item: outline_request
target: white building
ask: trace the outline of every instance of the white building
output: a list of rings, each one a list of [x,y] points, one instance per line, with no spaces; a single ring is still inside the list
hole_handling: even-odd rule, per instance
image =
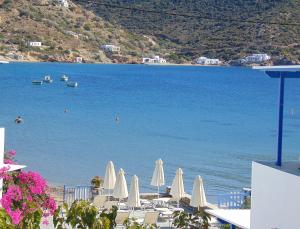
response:
[[[265,71],[268,76],[275,80],[279,81],[280,85],[278,111],[279,109],[278,130],[277,157],[277,162],[252,162],[252,179],[251,186],[252,190],[251,201],[251,229],[263,229],[267,228],[274,229],[281,229],[300,228],[299,220],[300,204],[300,161],[283,161],[282,158],[287,152],[281,150],[283,149],[282,145],[283,141],[282,134],[284,128],[283,123],[284,98],[285,84],[284,82],[288,80],[292,82],[300,79],[300,65],[296,66],[274,66],[254,67],[254,69]]]
[[[82,63],[83,59],[82,57],[76,57],[75,60],[76,63]]]
[[[68,8],[69,6],[69,4],[67,0],[57,0],[57,2],[60,6]]]
[[[265,54],[253,54],[249,56],[248,56],[243,59],[242,58],[242,63],[260,63],[265,62],[271,59],[271,57],[269,55]]]
[[[31,47],[41,47],[42,45],[42,43],[37,41],[31,41],[27,44]]]
[[[220,65],[222,62],[218,59],[212,59],[205,57],[204,58],[203,56],[198,58],[194,61],[198,64],[203,65]]]
[[[106,45],[102,45],[101,48],[106,52],[115,53],[119,53],[120,51],[121,50],[119,46],[107,44]]]
[[[166,63],[166,59],[160,57],[156,55],[157,56],[152,57],[154,58],[145,57],[147,58],[142,58],[142,63],[156,63],[161,64]]]

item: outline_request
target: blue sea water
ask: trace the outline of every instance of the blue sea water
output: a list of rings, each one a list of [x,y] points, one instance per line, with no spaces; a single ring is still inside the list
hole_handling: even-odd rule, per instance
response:
[[[198,174],[203,177],[206,191],[209,196],[239,189],[250,185],[251,167],[251,160],[276,160],[276,142],[278,87],[278,80],[269,78],[263,73],[246,68],[224,67],[147,66],[143,65],[60,64],[54,63],[13,63],[0,66],[0,126],[6,127],[6,150],[13,149],[17,150],[17,158],[19,162],[27,165],[30,170],[39,171],[51,182],[66,184],[87,184],[94,175],[103,175],[108,160],[113,160],[117,168],[123,168],[127,175],[128,184],[133,174],[139,175],[141,191],[155,190],[150,185],[155,160],[161,157],[164,161],[166,182],[169,186],[179,166],[184,170],[185,189],[190,193],[194,179]],[[300,156],[300,80],[287,80],[286,87],[283,160],[296,159]],[[55,79],[52,84],[37,86],[30,82],[35,79],[40,79],[48,73]],[[65,73],[80,84],[78,88],[70,88],[58,79]],[[19,125],[14,123],[14,118],[19,115],[24,118],[24,123]],[[116,115],[120,118],[119,123],[115,122]],[[66,107],[68,112],[64,113]]]

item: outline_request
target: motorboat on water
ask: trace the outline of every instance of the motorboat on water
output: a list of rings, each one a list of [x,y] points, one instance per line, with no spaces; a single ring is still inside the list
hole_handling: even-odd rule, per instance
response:
[[[77,87],[78,85],[78,83],[76,82],[68,82],[67,85],[69,87]]]
[[[65,75],[61,76],[61,81],[65,81],[65,82],[69,80],[69,77]]]
[[[1,61],[0,59],[0,64],[9,64],[9,61]]]
[[[37,85],[42,85],[43,83],[43,81],[39,80],[34,80],[33,79],[32,84]]]
[[[47,75],[45,76],[43,81],[46,83],[52,83],[53,82],[53,78],[52,80],[50,75]]]

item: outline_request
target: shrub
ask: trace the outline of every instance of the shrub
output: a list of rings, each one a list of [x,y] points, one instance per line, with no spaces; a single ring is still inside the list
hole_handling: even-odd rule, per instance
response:
[[[115,220],[117,213],[117,207],[114,205],[110,211],[104,210],[99,214],[99,209],[95,206],[91,205],[89,201],[79,200],[81,201],[74,201],[69,209],[68,204],[64,204],[63,207],[59,207],[55,212],[53,218],[53,224],[56,229],[63,229],[71,227],[72,228],[81,228],[102,229],[107,229],[112,228],[116,225]],[[63,210],[65,213],[65,217],[61,215]]]
[[[100,188],[103,183],[103,179],[99,176],[95,176],[91,181],[91,185],[92,183],[93,187],[98,188]]]
[[[88,24],[84,24],[84,27],[83,28],[88,31],[92,30],[91,29],[90,25]]]
[[[39,227],[44,217],[43,223],[47,223],[46,219],[49,215],[53,215],[56,209],[56,203],[46,192],[47,185],[45,180],[41,177],[39,173],[33,172],[16,171],[8,173],[9,167],[5,167],[0,170],[0,177],[4,179],[3,190],[3,196],[1,202],[3,208],[0,211],[0,228],[24,229],[27,228],[39,228]],[[14,164],[15,151],[11,151],[5,154],[5,163]]]
[[[210,218],[210,216],[205,211],[203,208],[201,208],[192,214],[186,212],[182,212],[176,211],[173,213],[173,220],[174,218],[173,225],[177,228],[182,228],[201,229],[208,229],[210,226],[209,222]]]
[[[23,9],[19,9],[19,16],[21,17],[25,16],[23,17],[28,17],[30,14],[28,10]]]

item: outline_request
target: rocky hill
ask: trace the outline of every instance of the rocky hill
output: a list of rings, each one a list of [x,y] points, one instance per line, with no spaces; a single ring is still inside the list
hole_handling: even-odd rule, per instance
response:
[[[0,59],[32,61],[63,61],[72,62],[76,61],[77,57],[82,57],[84,62],[120,62],[124,63],[139,62],[143,53],[151,53],[161,51],[160,47],[148,37],[141,35],[137,35],[124,29],[120,26],[106,21],[92,12],[68,0],[68,7],[63,6],[62,1],[54,0],[0,0]],[[105,44],[114,44],[121,48],[121,52],[107,52],[100,48]],[[41,47],[33,47],[28,44],[33,41],[41,42]]]
[[[185,62],[201,55],[212,57],[217,57],[227,61],[240,58],[253,53],[267,53],[272,56],[273,60],[278,63],[284,61],[287,63],[300,63],[300,0],[294,0],[177,0],[73,0],[77,3],[92,11],[99,16],[115,24],[118,24],[137,34],[152,36],[157,40],[161,48],[168,50],[168,58],[178,62]],[[166,14],[164,12],[184,15],[182,14],[194,15],[190,17]],[[116,7],[110,5],[116,5]]]

